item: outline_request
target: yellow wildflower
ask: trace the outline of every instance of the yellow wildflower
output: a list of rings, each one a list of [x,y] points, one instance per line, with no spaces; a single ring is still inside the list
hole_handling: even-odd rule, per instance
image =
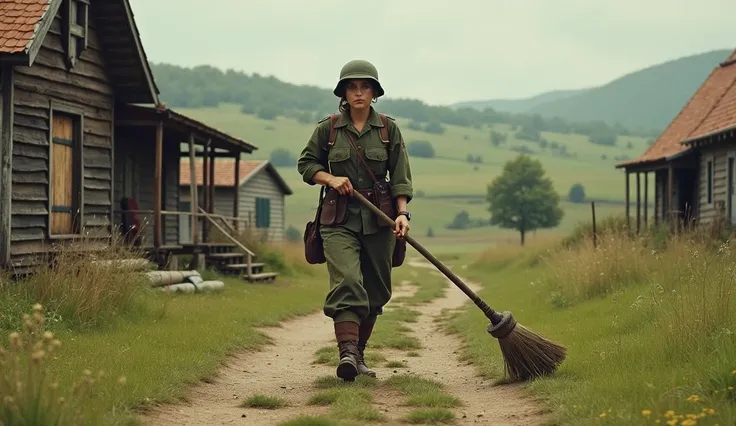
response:
[[[700,399],[698,395],[694,394],[687,398],[687,401],[694,402],[698,402]]]
[[[644,416],[648,416],[652,414],[651,410],[647,409],[645,409],[641,411],[641,414]]]
[[[671,426],[675,426],[677,424],[678,420],[676,419],[672,419],[667,422],[667,425]]]
[[[607,413],[603,412],[598,416],[601,418],[603,418],[607,416]]]
[[[712,408],[705,408],[704,407],[703,412],[710,415],[714,415],[715,414],[715,410]]]
[[[693,419],[686,419],[680,424],[683,426],[693,426],[697,424],[697,421]]]
[[[664,415],[666,417],[670,417],[674,416],[675,412],[672,410],[667,410]]]
[[[732,373],[734,375],[736,375],[736,370],[733,370]]]

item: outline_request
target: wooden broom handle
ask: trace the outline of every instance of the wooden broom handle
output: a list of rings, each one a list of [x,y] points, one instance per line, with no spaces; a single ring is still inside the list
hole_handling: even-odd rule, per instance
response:
[[[404,235],[404,239],[437,268],[469,297],[484,313],[491,321],[495,324],[501,321],[503,317],[489,306],[458,277],[418,242],[408,235]],[[368,208],[384,222],[388,225],[394,225],[395,221],[391,219],[375,205],[353,189],[352,195]]]

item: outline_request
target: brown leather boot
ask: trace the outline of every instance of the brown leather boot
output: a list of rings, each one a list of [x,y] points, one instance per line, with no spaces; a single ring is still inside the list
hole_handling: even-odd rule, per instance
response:
[[[338,377],[346,381],[353,381],[358,374],[358,361],[359,353],[357,345],[358,345],[359,327],[357,323],[348,321],[344,322],[334,323],[335,334],[338,345],[340,358],[336,373]]]
[[[376,377],[376,372],[368,367],[365,362],[364,356],[364,352],[371,335],[375,322],[367,320],[362,322],[359,328],[358,352],[357,367],[359,374],[367,375],[371,377]]]

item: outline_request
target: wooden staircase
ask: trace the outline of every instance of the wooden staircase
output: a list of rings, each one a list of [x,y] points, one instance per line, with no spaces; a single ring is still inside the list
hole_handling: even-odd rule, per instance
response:
[[[222,221],[222,225],[215,220],[216,218],[210,215],[205,215],[206,219],[226,237],[231,241],[231,243],[211,242],[199,243],[198,246],[205,257],[205,266],[216,270],[225,275],[238,275],[250,282],[263,281],[274,281],[279,274],[276,272],[264,272],[265,264],[252,262],[252,258],[256,255],[231,235],[235,230],[226,221]],[[206,212],[200,207],[200,212],[206,214]]]
[[[220,243],[201,243],[199,246],[205,257],[205,266],[214,269],[223,275],[236,276],[240,276],[244,279],[251,282],[262,281],[274,281],[279,274],[276,272],[264,272],[265,264],[256,262],[249,262],[251,257],[246,253],[236,251],[236,244]]]

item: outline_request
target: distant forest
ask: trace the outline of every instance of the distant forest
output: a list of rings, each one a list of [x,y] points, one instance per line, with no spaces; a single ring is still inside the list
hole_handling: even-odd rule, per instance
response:
[[[312,123],[337,109],[337,98],[327,89],[305,85],[296,85],[282,81],[272,76],[251,75],[231,70],[223,71],[210,66],[200,66],[189,68],[168,64],[152,64],[153,72],[161,92],[161,100],[171,107],[185,107],[189,108],[214,107],[221,103],[240,104],[244,113],[253,114],[267,120],[282,116],[291,117],[305,123]],[[657,134],[630,130],[619,124],[612,126],[602,121],[575,123],[556,118],[544,118],[538,114],[522,114],[501,112],[488,108],[481,110],[473,108],[453,108],[445,106],[431,106],[419,100],[398,98],[383,98],[377,104],[381,111],[387,114],[412,120],[409,127],[433,133],[443,133],[443,125],[453,125],[480,128],[485,125],[506,124],[523,128],[527,132],[536,132],[546,131],[566,134],[575,133],[589,136],[591,142],[607,145],[615,143],[617,136],[634,136],[653,137]]]

